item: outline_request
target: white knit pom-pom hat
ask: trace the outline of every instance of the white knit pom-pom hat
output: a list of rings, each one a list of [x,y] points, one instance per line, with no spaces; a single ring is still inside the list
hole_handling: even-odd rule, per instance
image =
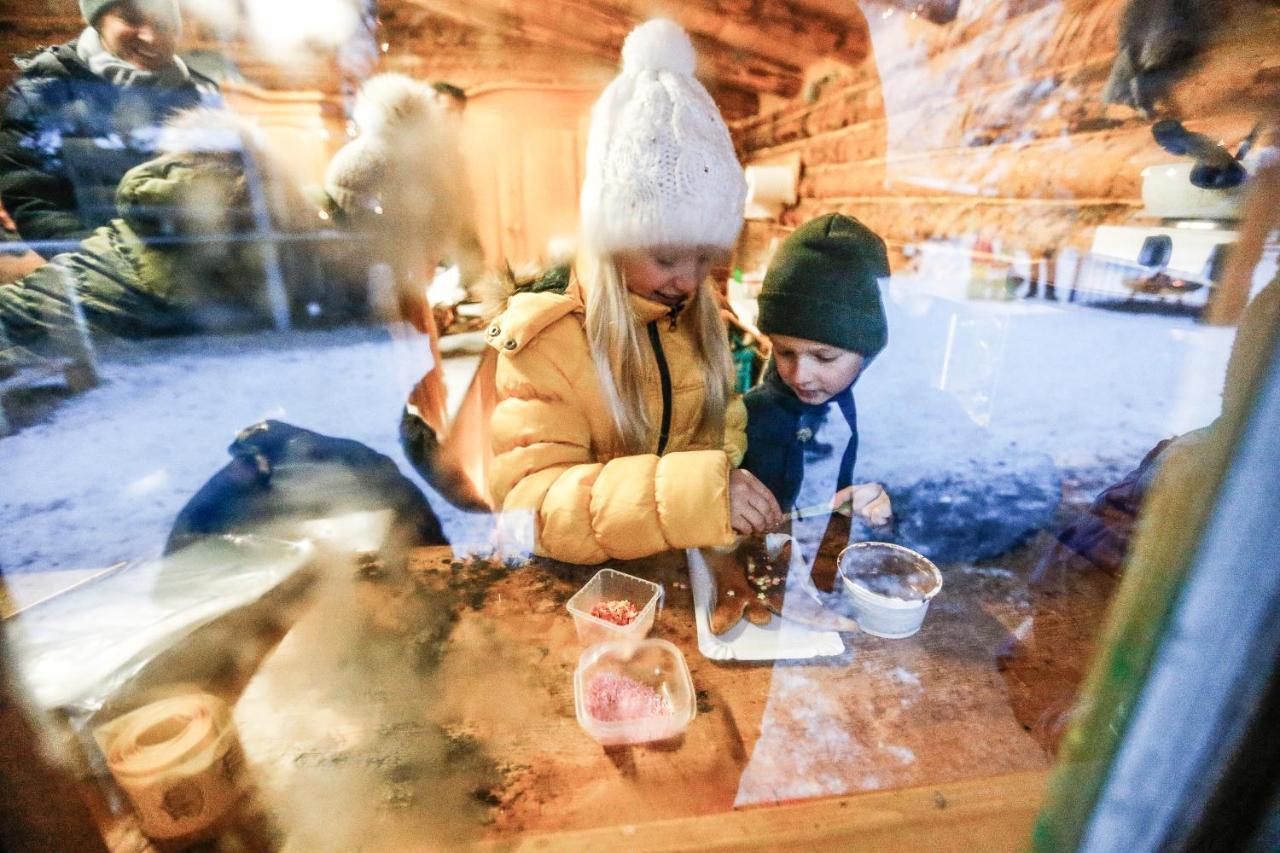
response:
[[[742,227],[747,185],[727,128],[712,98],[694,75],[696,56],[687,34],[671,20],[654,19],[631,31],[622,46],[622,72],[611,82],[593,107],[587,147],[586,172],[580,200],[582,237],[586,245],[603,252],[659,246],[707,246],[731,249]]]

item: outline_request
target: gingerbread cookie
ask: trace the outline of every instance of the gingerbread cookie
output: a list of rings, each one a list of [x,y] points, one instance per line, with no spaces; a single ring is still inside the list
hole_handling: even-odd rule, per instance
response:
[[[741,541],[732,549],[716,550],[708,549],[702,552],[715,580],[716,602],[710,617],[710,627],[713,634],[723,634],[745,617],[752,624],[763,625],[768,623],[772,614],[781,614],[787,573],[790,562],[792,540],[788,537],[779,549],[770,552],[763,537],[752,537]]]

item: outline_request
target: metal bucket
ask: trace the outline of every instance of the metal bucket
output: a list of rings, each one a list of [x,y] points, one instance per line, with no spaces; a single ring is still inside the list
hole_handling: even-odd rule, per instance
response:
[[[894,639],[912,636],[920,629],[931,600],[942,589],[942,575],[932,562],[919,553],[898,545],[880,542],[860,542],[847,547],[838,555],[837,568],[845,594],[860,628],[867,633],[880,637]]]

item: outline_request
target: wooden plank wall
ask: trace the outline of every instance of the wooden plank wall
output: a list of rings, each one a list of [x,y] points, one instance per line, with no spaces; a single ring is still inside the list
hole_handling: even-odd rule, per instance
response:
[[[982,235],[1007,255],[1022,250],[1034,255],[1065,246],[1087,248],[1096,225],[1140,219],[1140,172],[1146,165],[1175,161],[1151,141],[1150,122],[1127,108],[1102,106],[1101,95],[1113,59],[1123,0],[1032,2],[1025,0],[965,0],[955,22],[941,26],[866,4],[874,52],[863,65],[824,83],[816,99],[802,95],[771,112],[731,124],[743,162],[764,161],[799,152],[802,166],[798,204],[785,210],[778,222],[749,222],[739,262],[749,270],[761,261],[770,240],[813,216],[833,210],[855,215],[885,237],[894,252],[928,241],[970,242]],[[1231,148],[1246,134],[1266,104],[1280,104],[1280,8],[1255,6],[1247,0],[1214,39],[1201,67],[1175,90],[1176,107],[1188,126],[1223,138]],[[1251,6],[1256,16],[1244,16],[1243,6]]]
[[[6,3],[0,11],[0,91],[9,86],[19,73],[11,58],[27,53],[41,46],[61,43],[75,37],[83,29],[84,24],[74,3],[55,0],[17,0]]]

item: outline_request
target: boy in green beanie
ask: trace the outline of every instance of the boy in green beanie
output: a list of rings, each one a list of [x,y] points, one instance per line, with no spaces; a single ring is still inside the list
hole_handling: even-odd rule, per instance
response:
[[[748,449],[742,465],[770,488],[784,512],[798,507],[847,505],[874,525],[887,523],[891,514],[890,500],[880,484],[854,484],[852,476],[859,441],[852,388],[864,368],[887,344],[887,325],[878,283],[890,275],[884,241],[854,218],[830,213],[804,223],[784,241],[766,273],[759,299],[758,329],[771,339],[773,354],[762,383],[746,395]]]

